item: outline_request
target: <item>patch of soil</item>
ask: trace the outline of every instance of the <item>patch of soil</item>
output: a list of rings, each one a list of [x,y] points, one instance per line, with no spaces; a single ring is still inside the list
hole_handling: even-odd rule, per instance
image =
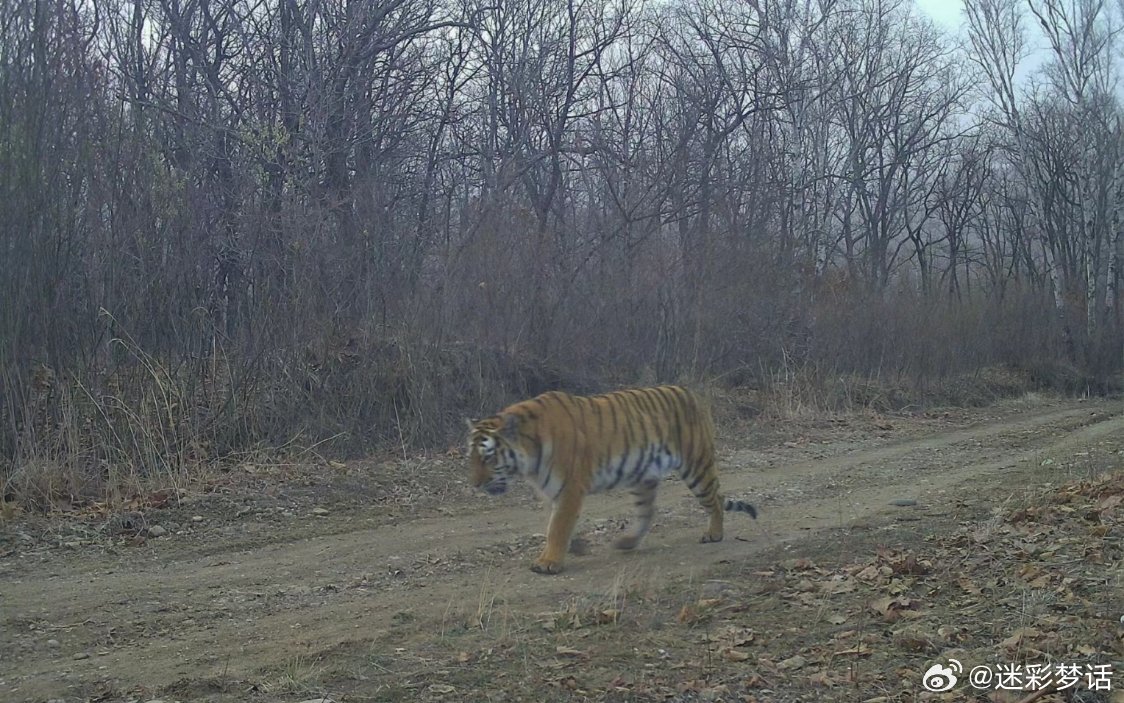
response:
[[[1079,656],[1123,668],[1117,619],[1123,612],[1118,519],[1117,484],[1098,476],[1120,466],[1124,421],[1119,400],[1065,401],[1030,398],[977,409],[913,415],[857,415],[722,427],[723,492],[757,503],[760,520],[730,514],[724,543],[698,545],[705,518],[685,488],[670,481],[662,490],[657,524],[641,550],[619,554],[608,544],[629,520],[626,495],[594,496],[587,503],[580,528],[587,555],[570,556],[564,574],[545,578],[526,568],[541,547],[546,515],[527,490],[492,499],[469,489],[458,452],[342,464],[247,465],[161,500],[146,495],[126,512],[84,505],[65,515],[9,519],[0,530],[0,686],[2,700],[301,700],[324,695],[344,700],[926,700],[919,675],[932,663],[955,651],[965,664]]]

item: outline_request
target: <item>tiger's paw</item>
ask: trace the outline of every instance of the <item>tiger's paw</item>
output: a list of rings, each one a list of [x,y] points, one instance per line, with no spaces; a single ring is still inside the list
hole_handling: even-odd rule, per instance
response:
[[[625,534],[619,537],[613,542],[614,549],[623,550],[631,550],[636,548],[640,542],[640,538],[634,535]]]
[[[563,572],[563,566],[561,561],[549,560],[539,557],[531,566],[531,570],[536,573],[551,575],[557,574]]]
[[[702,538],[700,539],[700,543],[712,543],[721,542],[723,539],[723,533],[721,532],[716,533],[708,532],[703,534]]]

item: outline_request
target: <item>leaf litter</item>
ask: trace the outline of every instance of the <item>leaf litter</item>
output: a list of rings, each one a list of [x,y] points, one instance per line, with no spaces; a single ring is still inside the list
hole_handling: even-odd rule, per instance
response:
[[[1124,661],[1124,595],[1119,589],[1124,515],[1124,473],[1117,472],[1044,489],[1019,505],[1010,505],[914,534],[908,545],[888,546],[871,541],[866,549],[846,550],[859,558],[846,560],[833,553],[789,559],[725,575],[730,586],[718,597],[675,598],[663,593],[637,593],[610,608],[592,603],[539,617],[549,628],[530,628],[518,646],[497,650],[488,665],[511,665],[504,654],[542,657],[553,662],[528,669],[526,685],[505,692],[501,699],[567,700],[784,701],[792,700],[857,701],[963,700],[964,690],[933,694],[921,688],[922,673],[931,665],[954,657],[966,664],[1101,664]],[[1055,692],[1033,698],[1046,703],[1074,700]],[[981,695],[979,700],[1020,701],[1031,689],[1009,698]],[[535,699],[532,691],[549,692]]]

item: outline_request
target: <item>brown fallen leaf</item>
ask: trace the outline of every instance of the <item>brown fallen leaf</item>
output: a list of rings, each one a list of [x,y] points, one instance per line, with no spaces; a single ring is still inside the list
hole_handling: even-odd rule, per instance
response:
[[[982,594],[982,589],[971,579],[967,577],[960,577],[957,582],[961,589],[972,595],[978,595]]]
[[[821,592],[827,594],[843,594],[855,591],[857,587],[853,580],[852,579],[832,580],[822,583],[820,587]]]
[[[1120,494],[1114,494],[1101,499],[1096,505],[1096,510],[1101,513],[1110,512],[1124,501],[1124,495]]]
[[[915,602],[908,598],[897,596],[891,596],[878,599],[870,603],[871,608],[889,622],[894,622],[903,616],[904,611],[909,609],[915,607]]]
[[[709,634],[704,638],[704,641],[713,642],[720,642],[732,647],[742,647],[753,643],[756,638],[754,631],[748,628],[736,626],[729,626],[720,632]]]
[[[892,560],[890,566],[894,574],[902,575],[922,575],[931,572],[931,563],[926,560],[918,560],[916,556],[912,554],[907,554],[902,557]]]
[[[777,668],[781,670],[793,670],[801,668],[806,665],[807,661],[805,657],[798,654],[778,663]]]
[[[752,656],[743,650],[730,648],[723,651],[723,657],[727,660],[733,662],[740,662],[749,660]]]
[[[1002,641],[1000,644],[1004,649],[1011,650],[1017,650],[1029,645],[1030,641],[1036,639],[1041,636],[1041,632],[1037,628],[1029,627],[1020,627],[1012,635]]]
[[[851,656],[869,656],[873,651],[868,647],[866,648],[856,647],[853,648],[837,651],[832,654],[835,656],[842,656],[846,655]]]
[[[689,625],[697,623],[702,619],[702,615],[698,609],[690,604],[684,604],[677,615],[676,619],[680,624]]]
[[[751,675],[743,681],[743,686],[746,688],[762,688],[767,686],[769,684],[758,674]]]
[[[880,568],[876,565],[870,565],[856,574],[855,577],[861,581],[868,582],[872,582],[878,580],[881,575]]]
[[[816,569],[815,563],[806,558],[798,558],[794,559],[788,560],[781,565],[786,569],[798,571],[807,570],[812,570]]]
[[[826,687],[834,687],[848,682],[847,677],[824,670],[814,673],[809,676],[809,681],[814,685]]]
[[[895,646],[905,651],[916,653],[932,653],[938,651],[940,644],[935,636],[918,630],[904,629],[893,634],[893,642]]]

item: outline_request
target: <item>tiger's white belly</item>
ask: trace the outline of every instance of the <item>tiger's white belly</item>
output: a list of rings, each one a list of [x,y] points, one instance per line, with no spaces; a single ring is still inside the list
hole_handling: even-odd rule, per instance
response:
[[[589,494],[602,492],[620,487],[629,488],[641,484],[655,484],[671,473],[681,469],[682,458],[661,445],[654,444],[630,451],[626,456],[619,456],[594,470],[589,490]],[[545,443],[543,455],[528,463],[522,472],[525,479],[540,497],[552,501],[556,499],[562,491],[564,483],[561,472],[550,470],[553,457],[550,445]]]
[[[598,468],[594,473],[589,493],[596,493],[620,487],[628,488],[641,484],[655,484],[671,473],[679,469],[682,464],[681,458],[660,445],[650,445],[637,450],[633,450],[627,455]]]

